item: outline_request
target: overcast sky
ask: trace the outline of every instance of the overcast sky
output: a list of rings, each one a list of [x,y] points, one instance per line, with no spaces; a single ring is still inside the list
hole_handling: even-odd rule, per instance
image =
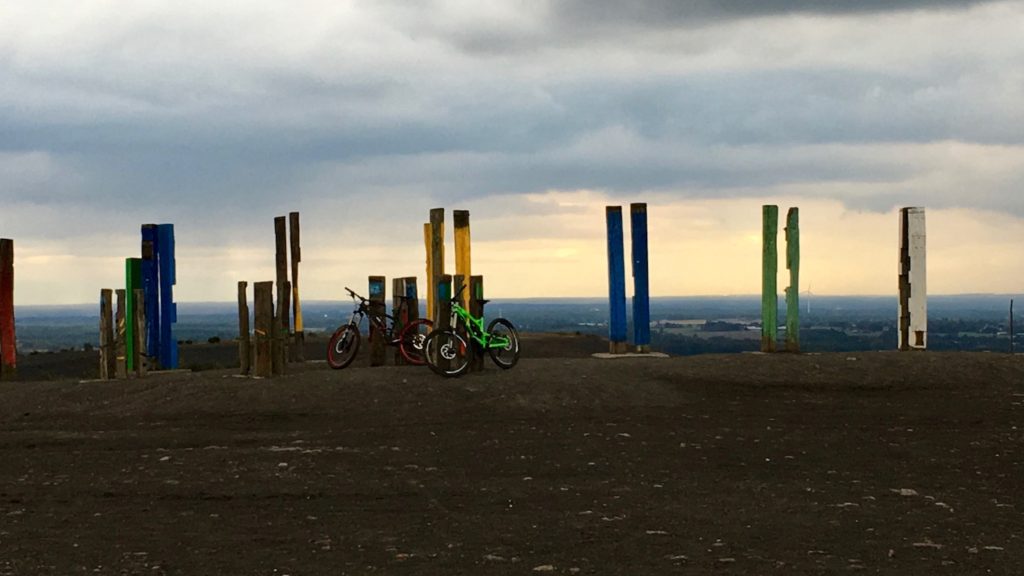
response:
[[[101,288],[123,284],[123,257],[138,255],[140,223],[171,222],[177,229],[179,299],[233,300],[236,281],[273,279],[273,216],[300,210],[304,237],[301,285],[306,299],[340,299],[342,284],[365,287],[367,274],[423,275],[422,224],[433,206],[471,210],[475,273],[485,274],[489,296],[598,296],[606,292],[603,206],[643,201],[650,204],[653,295],[757,293],[760,285],[760,204],[801,207],[804,230],[804,277],[816,293],[895,293],[897,207],[925,206],[929,217],[929,289],[934,293],[1023,291],[1024,276],[1024,2],[860,0],[552,0],[372,2],[318,1],[0,1],[0,236],[15,238],[18,304],[92,302]]]

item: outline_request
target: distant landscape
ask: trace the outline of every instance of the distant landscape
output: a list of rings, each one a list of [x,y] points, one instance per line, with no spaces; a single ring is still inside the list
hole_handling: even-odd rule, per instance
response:
[[[658,297],[651,300],[652,343],[653,349],[677,355],[750,351],[760,348],[760,297],[756,296]],[[801,302],[801,343],[805,352],[891,350],[897,346],[896,297],[805,296]],[[1010,345],[1009,295],[960,295],[929,297],[929,348],[934,350],[1007,351]],[[522,332],[553,332],[607,335],[608,300],[600,298],[535,299],[493,300],[486,308],[486,317],[504,316],[512,320]],[[72,305],[68,306],[21,306],[16,309],[19,351],[24,354],[88,348],[98,346],[98,305]],[[179,303],[175,335],[183,345],[237,339],[237,303],[186,303]],[[303,304],[305,329],[311,338],[323,337],[348,318],[351,311],[350,302],[311,301]],[[785,301],[780,295],[779,323],[785,323]],[[1023,342],[1018,334],[1016,341],[1018,350]],[[784,328],[780,328],[780,341],[784,336]],[[1016,326],[1022,325],[1018,312]]]

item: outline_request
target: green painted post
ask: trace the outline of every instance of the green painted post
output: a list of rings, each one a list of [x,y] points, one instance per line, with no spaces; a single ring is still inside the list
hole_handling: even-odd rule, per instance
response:
[[[125,293],[126,297],[125,316],[125,353],[126,369],[128,374],[136,373],[141,361],[138,344],[137,329],[137,320],[135,300],[136,296],[135,289],[143,289],[141,269],[142,263],[142,258],[126,258],[126,282]]]
[[[761,352],[775,352],[777,341],[778,304],[777,299],[777,241],[778,207],[774,205],[764,205],[762,209],[763,221],[762,312],[762,329]]]
[[[785,232],[787,247],[787,256],[786,265],[790,275],[790,282],[786,292],[786,307],[787,311],[786,330],[786,341],[785,348],[787,352],[800,353],[799,293],[800,245],[799,220],[799,208],[789,208],[787,215],[787,221]]]

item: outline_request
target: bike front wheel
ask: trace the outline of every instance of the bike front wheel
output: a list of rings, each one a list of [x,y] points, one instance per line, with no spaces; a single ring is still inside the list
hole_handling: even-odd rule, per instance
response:
[[[432,328],[432,322],[428,319],[418,319],[408,324],[401,330],[399,340],[400,352],[402,356],[409,364],[416,365],[422,365],[427,362],[424,350],[425,341]]]
[[[339,327],[331,337],[329,341],[327,353],[327,362],[330,367],[334,369],[342,369],[349,365],[354,359],[359,349],[361,338],[357,325],[349,324]]]
[[[426,338],[424,344],[425,359],[431,370],[440,375],[447,377],[458,377],[468,369],[469,363],[470,345],[463,337],[453,330],[449,329],[439,329],[431,332]]]
[[[488,353],[496,365],[503,369],[510,369],[517,363],[520,353],[518,334],[512,323],[504,318],[497,318],[489,324],[487,331],[490,335]]]

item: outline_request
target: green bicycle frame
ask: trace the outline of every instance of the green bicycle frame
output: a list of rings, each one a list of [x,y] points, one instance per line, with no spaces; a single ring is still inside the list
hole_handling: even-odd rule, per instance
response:
[[[511,341],[506,336],[495,335],[485,331],[483,318],[475,318],[472,314],[462,307],[458,301],[453,301],[451,305],[451,324],[454,329],[458,319],[462,319],[467,328],[468,335],[484,349],[497,348],[504,348],[511,345]]]

